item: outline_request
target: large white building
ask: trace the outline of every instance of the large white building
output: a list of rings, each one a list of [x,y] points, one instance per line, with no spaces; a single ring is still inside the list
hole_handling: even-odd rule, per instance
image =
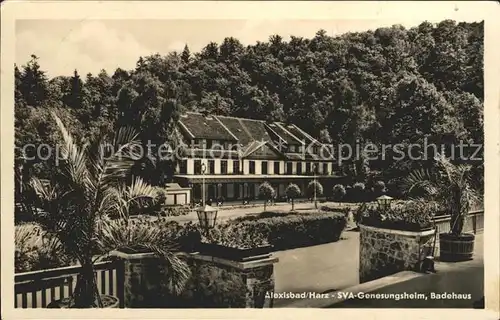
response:
[[[329,146],[322,144],[295,125],[276,122],[268,123],[258,120],[221,116],[208,115],[190,112],[181,116],[178,126],[184,140],[185,148],[182,158],[178,163],[174,180],[183,186],[192,188],[192,196],[195,201],[201,198],[201,184],[205,178],[206,199],[216,200],[222,197],[226,200],[255,199],[259,196],[258,187],[262,182],[267,181],[276,188],[278,200],[284,198],[286,186],[290,183],[296,183],[304,193],[307,184],[316,177],[321,182],[327,185],[336,177],[334,163]],[[204,175],[201,168],[205,168]]]

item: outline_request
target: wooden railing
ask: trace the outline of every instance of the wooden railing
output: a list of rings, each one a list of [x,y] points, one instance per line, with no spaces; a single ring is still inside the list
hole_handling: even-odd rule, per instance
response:
[[[45,308],[52,301],[68,297],[71,295],[76,284],[76,277],[80,272],[81,266],[74,266],[15,274],[15,308]],[[113,262],[103,262],[95,264],[97,284],[100,293],[117,296],[120,301],[120,307],[123,308],[123,274],[123,261],[115,261]]]
[[[466,220],[464,225],[463,232],[472,232],[475,234],[484,230],[484,210],[474,211],[470,212]],[[450,224],[451,216],[448,215],[436,217],[435,221],[438,234],[441,233],[450,231]]]

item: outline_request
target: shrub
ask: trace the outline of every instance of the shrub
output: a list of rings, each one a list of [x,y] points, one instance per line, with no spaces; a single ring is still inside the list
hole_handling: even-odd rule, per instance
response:
[[[287,216],[293,214],[298,214],[297,211],[266,211],[256,214],[251,214],[234,218],[235,219],[231,219],[232,222],[238,222],[256,220],[264,218],[276,217],[279,216]]]
[[[245,249],[254,248],[267,245],[269,244],[265,230],[256,228],[252,221],[244,221],[239,223],[229,223],[217,225],[217,226],[209,231],[208,237],[201,237],[204,242],[212,243],[240,249]]]
[[[307,196],[311,198],[315,197],[314,196],[314,192],[316,189],[316,196],[318,197],[322,195],[323,193],[323,186],[318,181],[314,181],[314,180],[310,182],[309,183],[307,186]]]
[[[432,227],[432,217],[435,211],[435,206],[429,204],[428,202],[419,200],[410,201],[394,203],[390,209],[382,211],[376,206],[365,206],[360,214],[360,224],[382,228],[409,231],[420,231]]]
[[[198,224],[190,221],[184,224],[181,224],[175,221],[171,221],[166,217],[155,218],[148,215],[143,215],[141,216],[136,216],[131,219],[133,225],[146,224],[149,229],[153,229],[162,235],[162,240],[159,241],[164,243],[171,242],[178,244],[178,250],[190,252],[196,249],[197,244],[201,241],[201,232]]]
[[[187,205],[163,205],[155,212],[152,214],[155,215],[165,217],[176,216],[180,216],[189,214],[191,212],[191,208]]]
[[[346,216],[348,218],[351,211],[352,210],[348,207],[338,207],[322,206],[320,209],[325,212],[335,212],[340,213]]]
[[[268,182],[263,182],[259,187],[259,195],[265,200],[264,205],[264,212],[266,209],[267,201],[268,201],[274,198],[275,196],[276,191],[275,190]]]
[[[366,200],[365,188],[365,184],[361,182],[356,182],[352,187],[349,198],[354,201],[358,202],[362,202]]]
[[[374,183],[373,188],[374,195],[377,197],[387,192],[386,187],[384,182],[380,180],[379,180]]]
[[[358,182],[353,185],[353,190],[355,190],[357,192],[363,192],[365,189],[365,184],[361,182]]]
[[[65,252],[60,242],[54,237],[43,231],[39,225],[31,223],[27,223],[15,226],[15,272],[24,272],[69,266],[75,263]]]
[[[339,213],[344,211],[345,209],[345,207],[335,206],[330,206],[324,205],[320,207],[320,210],[326,212],[337,212]]]
[[[258,228],[265,230],[269,230],[268,238],[270,243],[274,246],[276,250],[283,250],[298,247],[308,246],[331,242],[339,240],[340,236],[346,225],[346,219],[342,214],[336,213],[329,213],[317,212],[316,214],[304,215],[293,215],[285,217],[278,217],[258,220],[254,222]]]
[[[290,183],[286,189],[285,192],[287,197],[292,200],[292,210],[294,210],[294,200],[299,197],[300,197],[301,193],[300,189],[297,184]]]
[[[343,213],[315,211],[311,213],[299,213],[258,219],[241,222],[232,222],[236,228],[241,228],[242,232],[250,232],[246,230],[251,230],[252,234],[263,234],[269,244],[273,245],[276,250],[284,250],[299,247],[308,246],[331,242],[339,240],[342,232],[347,224],[347,220]]]
[[[346,190],[344,186],[340,184],[336,184],[333,188],[333,200],[336,201],[340,201],[344,198],[346,194]]]

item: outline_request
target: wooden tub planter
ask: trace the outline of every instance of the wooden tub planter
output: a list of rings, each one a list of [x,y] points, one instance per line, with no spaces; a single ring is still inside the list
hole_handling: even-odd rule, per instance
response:
[[[60,300],[56,300],[47,305],[47,308],[75,308],[73,304],[74,302],[75,301],[68,297]],[[119,308],[119,300],[117,297],[103,294],[100,297],[103,304],[103,308]]]
[[[257,260],[270,257],[271,253],[272,247],[271,245],[266,245],[249,248],[243,248],[231,247],[218,244],[210,243],[205,243],[203,242],[199,244],[199,251],[201,254],[208,255],[220,258],[242,262],[249,261]]]
[[[439,237],[440,247],[440,260],[446,262],[456,262],[469,260],[473,259],[475,236],[474,234],[467,233],[463,233],[459,235],[455,235],[451,233],[440,233]]]

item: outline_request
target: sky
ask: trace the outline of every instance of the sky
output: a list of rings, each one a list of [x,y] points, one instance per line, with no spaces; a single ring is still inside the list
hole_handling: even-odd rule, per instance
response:
[[[373,30],[379,27],[389,27],[395,24],[400,24],[408,28],[418,26],[423,20],[394,19],[374,20],[225,20],[153,20],[149,19],[137,20],[23,20],[16,20],[16,48],[15,61],[18,66],[24,65],[29,61],[31,54],[37,55],[42,69],[46,71],[48,76],[71,75],[76,68],[80,74],[97,73],[103,68],[111,75],[117,67],[129,70],[134,68],[139,57],[156,53],[165,54],[174,50],[181,51],[186,43],[192,52],[198,51],[211,41],[221,43],[224,38],[232,36],[240,40],[244,45],[253,44],[257,41],[267,41],[270,35],[277,34],[288,40],[290,35],[312,38],[318,30],[323,29],[332,36],[350,32]]]

